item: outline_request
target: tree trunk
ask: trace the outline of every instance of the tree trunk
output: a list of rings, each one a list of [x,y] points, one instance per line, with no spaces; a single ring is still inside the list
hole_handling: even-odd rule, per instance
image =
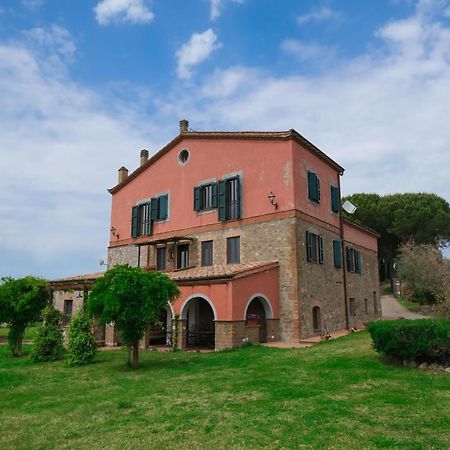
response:
[[[18,339],[17,344],[17,348],[18,356],[22,356],[22,352],[23,336],[21,335]]]
[[[127,367],[131,368],[132,367],[131,358],[131,354],[132,350],[131,345],[127,345]]]
[[[139,346],[139,342],[135,342],[133,345],[133,368],[136,369],[138,368]]]

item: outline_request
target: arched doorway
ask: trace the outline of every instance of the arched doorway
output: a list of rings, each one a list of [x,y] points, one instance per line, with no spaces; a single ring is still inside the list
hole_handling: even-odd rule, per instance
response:
[[[158,320],[158,323],[151,324],[148,331],[149,341],[149,346],[154,346],[171,345],[172,323],[172,312],[168,304],[166,307],[161,310]]]
[[[267,299],[261,296],[255,296],[249,302],[246,310],[245,319],[247,324],[256,323],[254,324],[259,325],[259,342],[262,343],[267,342],[267,319],[272,317],[272,311],[269,303]]]
[[[200,348],[215,349],[215,312],[211,303],[206,298],[200,297],[193,297],[186,302],[181,313],[181,318],[186,320],[186,342],[187,348]]]

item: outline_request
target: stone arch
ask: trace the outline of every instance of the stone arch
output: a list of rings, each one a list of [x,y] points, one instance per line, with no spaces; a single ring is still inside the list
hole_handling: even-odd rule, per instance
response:
[[[265,314],[265,318],[268,319],[272,319],[274,318],[272,305],[271,305],[270,301],[264,294],[260,293],[255,293],[248,300],[244,310],[244,315],[243,319],[246,320],[247,312],[250,305],[253,300],[257,298],[259,299],[264,308]]]
[[[214,315],[214,320],[218,320],[217,317],[217,312],[214,304],[210,298],[203,294],[192,294],[184,301],[180,309],[180,319],[187,319],[187,313],[188,309],[187,307],[190,301],[195,298],[201,298],[207,301],[211,307],[212,310]]]

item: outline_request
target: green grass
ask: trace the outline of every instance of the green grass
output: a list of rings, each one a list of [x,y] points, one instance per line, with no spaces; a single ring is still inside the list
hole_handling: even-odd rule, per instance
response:
[[[401,296],[401,297],[398,298],[398,301],[406,308],[410,311],[412,312],[416,312],[420,313],[421,311],[421,306],[419,302],[411,302],[406,299],[406,298]]]
[[[147,351],[141,353],[141,367],[137,372],[125,369],[125,351],[108,351],[99,353],[96,363],[84,368],[66,368],[63,363],[33,363],[27,358],[14,359],[8,356],[6,346],[0,346],[0,448],[11,449],[63,448],[90,449],[166,449],[280,448],[355,449],[394,448],[417,449],[450,449],[450,375],[383,364],[371,347],[369,336],[365,331],[333,341],[325,342],[308,349],[282,350],[253,346],[233,351],[213,353],[167,353]]]
[[[36,338],[38,328],[37,326],[33,326],[26,329],[24,337],[25,340],[32,340]],[[0,327],[0,336],[7,336],[9,331],[9,328],[4,327]]]

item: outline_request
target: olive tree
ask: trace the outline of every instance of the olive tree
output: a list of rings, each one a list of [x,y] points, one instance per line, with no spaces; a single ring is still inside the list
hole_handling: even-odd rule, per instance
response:
[[[48,302],[49,296],[47,287],[49,283],[45,280],[37,277],[29,276],[17,279],[9,277],[0,278],[0,323],[7,323],[10,329],[8,335],[8,340],[13,356],[20,356],[22,353],[22,342],[24,333],[27,327],[38,320],[41,312]]]
[[[104,276],[96,281],[88,298],[87,309],[90,314],[99,318],[102,324],[114,322],[120,333],[124,344],[133,351],[133,368],[138,368],[139,342],[144,335],[149,323],[158,323],[160,312],[167,304],[179,295],[179,291],[175,283],[164,274],[154,271],[147,271],[141,268],[133,268],[127,265],[119,265],[107,271]],[[131,365],[129,350],[128,364]]]

